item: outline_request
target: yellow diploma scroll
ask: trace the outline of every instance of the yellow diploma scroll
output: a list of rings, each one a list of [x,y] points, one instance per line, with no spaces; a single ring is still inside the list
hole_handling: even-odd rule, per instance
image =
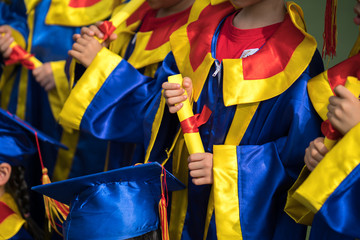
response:
[[[190,154],[197,153],[204,153],[204,150],[201,138],[199,133],[198,131],[196,132],[184,133],[184,137],[186,145]],[[183,106],[177,113],[180,122],[182,122],[185,120],[193,118],[194,116],[191,105],[190,106],[189,98],[188,98],[183,102]],[[182,85],[183,79],[181,74],[177,74],[179,75],[175,75],[168,77],[168,81],[171,83],[178,83],[182,88]],[[184,95],[187,95],[186,91],[185,91]]]
[[[324,143],[325,147],[329,150],[332,149],[337,142],[339,140],[332,140],[326,137],[325,136]]]

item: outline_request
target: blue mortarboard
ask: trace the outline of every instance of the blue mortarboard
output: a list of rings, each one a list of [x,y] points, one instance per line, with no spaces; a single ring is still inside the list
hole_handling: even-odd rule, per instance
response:
[[[67,149],[64,145],[40,132],[30,125],[16,116],[0,108],[0,162],[7,162],[12,165],[20,165],[25,155],[34,154],[37,150],[35,144],[35,131],[37,134],[38,139],[44,142],[48,142],[53,145]]]
[[[163,168],[159,163],[148,163],[139,165],[121,168],[114,170],[75,178],[34,187],[32,189],[38,192],[65,204],[70,204],[70,211],[63,225],[63,231],[64,239],[126,239],[142,235],[155,230],[159,228],[159,211],[158,207],[161,196],[161,176]],[[185,186],[171,174],[166,171],[166,180],[169,191],[182,190]]]

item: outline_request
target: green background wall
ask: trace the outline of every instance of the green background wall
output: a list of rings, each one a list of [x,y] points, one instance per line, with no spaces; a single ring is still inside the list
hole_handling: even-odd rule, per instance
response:
[[[324,62],[326,68],[330,67],[336,64],[341,61],[346,59],[358,35],[358,27],[354,24],[353,19],[355,16],[354,10],[353,10],[357,0],[338,0],[337,21],[338,30],[338,34],[337,55],[332,59],[326,59]],[[324,16],[325,10],[326,0],[295,0],[295,2],[301,6],[304,12],[307,28],[309,33],[313,35],[316,39],[318,43],[318,48],[321,54],[323,44],[323,40],[322,36],[324,27]]]

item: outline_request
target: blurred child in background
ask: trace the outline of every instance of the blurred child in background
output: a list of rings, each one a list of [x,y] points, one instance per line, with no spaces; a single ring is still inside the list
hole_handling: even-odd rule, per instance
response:
[[[143,143],[144,135],[133,121],[127,119],[138,113],[129,113],[110,119],[114,115],[106,116],[112,106],[116,105],[119,99],[126,95],[128,84],[137,84],[137,79],[131,77],[132,72],[136,71],[150,77],[154,77],[158,72],[166,55],[170,52],[169,38],[172,33],[187,23],[191,7],[195,0],[150,0],[145,2],[138,7],[130,9],[131,14],[115,31],[110,37],[111,43],[108,50],[109,40],[102,45],[93,37],[103,38],[104,34],[94,25],[87,28],[83,28],[80,35],[73,35],[76,41],[73,45],[73,49],[69,51],[70,55],[84,66],[77,64],[75,68],[70,74],[75,79],[76,85],[67,101],[60,118],[60,123],[67,127],[86,131],[99,138],[111,140],[109,159],[109,169],[132,165],[138,162],[143,162],[145,155]],[[134,0],[115,9],[113,15],[125,10],[134,3],[142,1]],[[124,142],[124,135],[131,135]],[[133,102],[141,101],[140,97]],[[141,121],[139,117],[136,122]],[[124,101],[129,104],[133,103]]]
[[[44,232],[40,229],[31,216],[30,209],[30,203],[31,199],[29,194],[29,190],[26,179],[33,176],[32,172],[26,171],[27,167],[32,165],[36,165],[29,156],[33,155],[37,152],[37,148],[35,144],[35,138],[49,143],[58,144],[51,139],[41,133],[35,134],[35,130],[29,124],[22,121],[4,110],[0,109],[0,199],[0,239],[17,239],[21,240],[30,239],[40,240],[44,239]]]

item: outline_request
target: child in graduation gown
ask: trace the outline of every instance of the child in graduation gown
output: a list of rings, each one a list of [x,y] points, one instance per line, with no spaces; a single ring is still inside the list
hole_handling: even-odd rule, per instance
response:
[[[358,200],[360,187],[359,170],[360,157],[358,143],[360,116],[360,103],[358,97],[360,92],[359,85],[360,56],[359,52],[359,38],[351,54],[353,56],[322,73],[309,81],[309,93],[315,108],[324,120],[328,119],[331,124],[333,130],[328,132],[324,129],[323,133],[329,138],[338,141],[334,147],[328,149],[324,142],[324,137],[320,137],[311,142],[306,150],[304,159],[307,169],[304,169],[299,179],[299,184],[294,185],[295,192],[291,194],[287,204],[292,217],[301,223],[311,225],[310,240],[352,240],[360,238],[359,222],[360,218],[360,211]],[[360,3],[357,3],[354,10],[357,15],[354,19],[355,24],[360,25]],[[357,91],[353,91],[354,87],[348,84],[352,81],[357,85]]]
[[[36,239],[40,240],[44,239],[44,232],[39,228],[30,215],[30,201],[32,200],[29,196],[29,190],[26,178],[33,174],[26,171],[27,167],[35,163],[31,163],[30,155],[34,155],[37,151],[35,140],[37,138],[42,141],[61,146],[59,143],[39,132],[35,135],[36,130],[28,123],[22,121],[15,116],[1,109],[0,110],[0,199],[0,239],[7,239],[18,240]]]
[[[17,127],[11,126],[7,120],[1,115],[0,122],[0,142],[1,146],[0,151],[0,213],[0,239],[33,239],[31,235],[25,230],[26,220],[29,219],[29,196],[23,166],[19,165],[24,160],[26,156],[36,152],[35,146],[26,134],[26,133]]]
[[[101,46],[93,36],[101,38],[104,36],[96,26],[82,29],[81,35],[75,35],[76,42],[69,52],[70,56],[79,61],[86,69],[77,64],[74,71],[70,72],[71,82],[75,79],[77,86],[72,92],[64,109],[71,108],[71,113],[65,113],[61,116],[71,123],[66,122],[64,126],[89,132],[98,138],[112,140],[110,147],[109,169],[135,164],[137,162],[143,162],[144,157],[143,136],[135,133],[131,138],[127,139],[129,143],[121,142],[121,138],[112,131],[113,127],[126,131],[132,128],[131,122],[121,120],[124,116],[117,120],[116,126],[104,122],[100,115],[94,115],[87,119],[88,125],[78,124],[86,111],[96,113],[98,108],[106,109],[111,107],[117,99],[118,89],[127,89],[126,82],[135,81],[130,76],[135,69],[146,76],[153,77],[161,66],[165,57],[170,51],[169,35],[188,22],[190,11],[193,0],[157,0],[155,1],[145,1],[137,9],[133,9],[129,17],[116,29],[117,35],[110,36],[117,39],[111,42],[109,49]],[[114,11],[113,16],[128,6],[124,4]],[[61,118],[60,123],[65,122]],[[128,4],[132,4],[131,0]]]
[[[292,221],[283,210],[287,191],[297,177],[302,167],[303,152],[312,138],[320,135],[320,120],[313,109],[308,97],[306,87],[308,80],[323,70],[321,58],[317,52],[315,39],[305,31],[302,11],[296,4],[289,2],[284,5],[283,1],[252,1],[245,5],[238,1],[195,1],[192,8],[191,23],[173,33],[170,38],[171,52],[165,59],[154,80],[131,71],[127,74],[132,81],[122,81],[128,88],[118,89],[116,103],[106,108],[104,99],[99,99],[96,110],[85,111],[77,121],[77,125],[105,129],[111,126],[111,133],[125,140],[142,133],[147,150],[144,161],[162,161],[169,158],[167,166],[188,188],[172,194],[170,224],[170,239],[305,239],[305,228]],[[161,86],[168,76],[179,73],[192,79],[193,110],[195,114],[202,112],[205,105],[211,112],[210,118],[199,129],[206,153],[189,157],[177,118],[167,110],[174,112],[182,106],[183,91],[178,84],[164,84],[165,96],[161,93]],[[198,171],[192,167],[205,158],[210,161],[205,164],[209,168]],[[90,122],[96,114],[103,121]],[[237,48],[233,40],[242,42],[241,48]],[[186,88],[191,85],[188,79],[183,81]],[[237,12],[234,6],[243,9]],[[232,26],[233,22],[241,25]]]
[[[44,64],[31,70],[17,64],[17,71],[12,74],[6,67],[2,76],[1,93],[1,106],[32,124],[49,135],[61,141],[68,146],[69,150],[43,148],[43,152],[49,168],[49,173],[55,180],[59,180],[103,170],[106,158],[107,142],[98,140],[88,134],[75,131],[65,131],[57,122],[59,113],[69,93],[69,85],[64,69],[67,53],[73,43],[72,35],[80,32],[80,28],[107,18],[111,13],[114,6],[118,5],[118,1],[104,0],[94,2],[78,1],[59,1],[44,0],[40,1],[25,1],[29,34],[24,36],[28,43],[25,49],[39,59]],[[19,22],[21,19],[15,18],[13,22]]]
[[[171,38],[174,43],[172,51],[176,64],[183,76],[188,76],[183,83],[184,87],[190,89],[189,95],[194,99],[194,113],[200,113],[208,107],[211,111],[209,119],[199,129],[206,153],[188,155],[184,149],[181,134],[175,145],[172,162],[174,174],[182,176],[181,180],[188,183],[188,193],[176,193],[172,195],[170,228],[172,239],[304,239],[305,229],[291,220],[283,210],[287,191],[301,170],[303,151],[313,136],[319,135],[319,120],[314,111],[309,100],[306,89],[307,81],[322,70],[321,60],[316,50],[316,40],[306,32],[300,7],[291,2],[275,1],[252,1],[247,3],[233,0],[232,4],[242,10],[238,11],[232,10],[227,2],[205,8],[197,21],[187,27],[186,31],[178,31]],[[183,91],[177,84],[163,83],[164,97],[171,113],[176,112],[182,107]],[[183,62],[184,54],[191,60]]]
[[[24,168],[21,166],[12,165],[13,161],[6,160],[1,155],[0,164],[0,181],[0,235],[1,239],[34,239],[28,232],[32,232],[33,229],[26,230],[25,226],[29,227],[30,226],[34,227],[34,225],[27,225],[26,222],[30,221],[29,210],[29,195],[25,179]],[[24,155],[28,153],[25,145],[25,148],[20,150]],[[36,239],[42,239],[39,234]],[[16,149],[9,148],[15,151],[18,149]],[[40,229],[38,227],[35,231]]]

